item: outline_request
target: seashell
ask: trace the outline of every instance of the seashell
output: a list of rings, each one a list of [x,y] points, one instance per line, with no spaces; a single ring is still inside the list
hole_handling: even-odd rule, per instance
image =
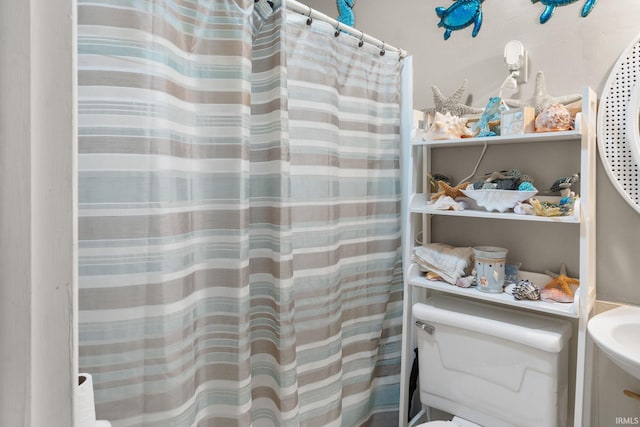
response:
[[[448,112],[444,114],[436,111],[433,124],[425,134],[423,138],[425,141],[434,140],[456,139],[464,137],[469,137],[473,136],[473,132],[466,126],[468,119],[457,117]]]
[[[475,276],[471,275],[457,279],[456,284],[459,287],[466,288],[470,287],[474,284],[475,280]]]
[[[560,289],[556,288],[545,288],[540,292],[540,296],[542,301],[551,302],[570,303],[574,301],[573,296],[567,294]]]
[[[530,205],[525,203],[521,203],[519,202],[513,209],[515,214],[526,215],[533,215],[536,213],[535,212],[534,208]]]
[[[512,291],[512,294],[516,300],[540,300],[540,292],[538,288],[534,284],[528,280],[522,280],[515,285]]]
[[[432,202],[428,203],[429,207],[434,209],[441,210],[448,210],[459,211],[464,210],[468,208],[468,204],[463,201],[458,202],[449,196],[443,196]]]
[[[481,190],[462,190],[465,196],[475,201],[478,206],[490,211],[506,212],[506,211],[514,208],[518,202],[522,202],[530,198],[536,194],[536,192],[530,192],[503,190],[491,189],[483,189]]]
[[[546,105],[537,116],[535,120],[535,131],[538,132],[560,131],[572,129],[571,123],[572,121],[571,114],[565,105],[555,103],[553,104]]]

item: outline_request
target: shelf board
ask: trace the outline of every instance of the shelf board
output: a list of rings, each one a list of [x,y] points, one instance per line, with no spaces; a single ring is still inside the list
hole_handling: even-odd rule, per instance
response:
[[[580,140],[582,136],[581,132],[577,130],[569,131],[547,132],[536,133],[532,133],[521,135],[512,135],[477,138],[467,138],[447,140],[423,141],[424,140],[413,139],[411,143],[414,146],[445,147],[457,147],[480,146],[484,143],[493,144],[535,143],[536,142],[554,142]]]
[[[445,293],[457,295],[472,299],[485,301],[503,305],[510,306],[533,311],[547,313],[565,317],[575,318],[579,318],[579,292],[576,292],[573,303],[552,303],[541,301],[520,301],[515,299],[512,295],[505,293],[496,294],[479,291],[476,287],[467,288],[463,288],[444,282],[428,280],[424,276],[419,270],[418,265],[414,264],[409,267],[409,277],[407,281],[409,285],[425,288]],[[520,274],[521,279],[525,279],[532,276],[540,276],[539,273],[532,273],[521,271]]]
[[[414,213],[466,217],[515,220],[528,221],[564,223],[580,223],[580,200],[576,201],[573,215],[569,216],[546,217],[531,215],[522,215],[511,212],[489,212],[485,210],[467,209],[461,211],[441,210],[430,208],[426,203],[426,197],[424,193],[418,193],[411,198],[410,211]]]

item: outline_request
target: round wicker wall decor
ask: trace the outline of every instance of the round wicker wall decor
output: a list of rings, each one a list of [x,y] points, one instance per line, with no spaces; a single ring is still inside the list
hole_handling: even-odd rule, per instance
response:
[[[612,183],[621,195],[636,211],[640,214],[640,184],[639,180],[640,166],[640,35],[627,48],[621,55],[613,68],[604,88],[599,104],[598,119],[598,145],[600,157]]]

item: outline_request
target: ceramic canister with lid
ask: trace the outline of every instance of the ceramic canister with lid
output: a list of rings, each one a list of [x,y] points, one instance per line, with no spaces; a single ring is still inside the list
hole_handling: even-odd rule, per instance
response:
[[[502,293],[503,291],[505,272],[506,257],[508,250],[500,247],[484,246],[473,247],[475,260],[476,280],[478,290],[483,292],[494,293]]]

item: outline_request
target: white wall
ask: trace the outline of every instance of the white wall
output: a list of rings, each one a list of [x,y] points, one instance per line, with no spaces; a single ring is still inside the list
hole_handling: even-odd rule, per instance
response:
[[[75,91],[75,2],[71,0],[13,0],[0,2],[0,296],[0,426],[72,427],[72,386],[77,370],[75,336],[76,332],[73,304],[75,291],[75,172],[74,163],[76,148],[73,95]]]
[[[16,30],[12,31],[12,25],[21,28],[29,26],[29,2],[16,2],[9,5],[4,1],[0,10],[0,66],[0,94],[0,145],[0,337],[0,425],[28,426],[29,417],[28,396],[30,392],[30,335],[31,317],[28,309],[30,305],[30,289],[28,285],[30,274],[29,221],[15,219],[28,214],[30,208],[29,191],[29,145],[9,141],[27,141],[29,137],[29,39]],[[18,166],[22,169],[18,171],[21,179],[14,179]],[[15,102],[23,98],[23,102]]]
[[[470,104],[483,108],[490,96],[495,96],[506,74],[503,57],[505,43],[513,39],[521,40],[529,53],[530,79],[522,88],[520,96],[525,99],[532,97],[536,71],[541,70],[545,73],[548,91],[553,95],[580,93],[581,87],[590,86],[600,95],[612,67],[621,53],[640,31],[640,2],[636,0],[599,1],[587,19],[579,17],[583,1],[557,8],[552,18],[544,26],[537,21],[544,7],[539,3],[534,4],[529,0],[490,0],[483,3],[483,25],[477,37],[471,38],[471,28],[453,32],[449,40],[445,41],[434,8],[451,4],[450,0],[433,1],[409,0],[398,2],[368,0],[355,3],[356,26],[379,39],[406,50],[414,56],[414,108],[419,109],[433,106],[431,86],[435,85],[446,95],[452,93],[466,77],[469,81]],[[598,299],[640,305],[640,283],[635,269],[640,251],[640,216],[619,195],[598,161],[597,180],[597,280]],[[328,16],[337,17],[335,0],[313,0],[308,3]]]

